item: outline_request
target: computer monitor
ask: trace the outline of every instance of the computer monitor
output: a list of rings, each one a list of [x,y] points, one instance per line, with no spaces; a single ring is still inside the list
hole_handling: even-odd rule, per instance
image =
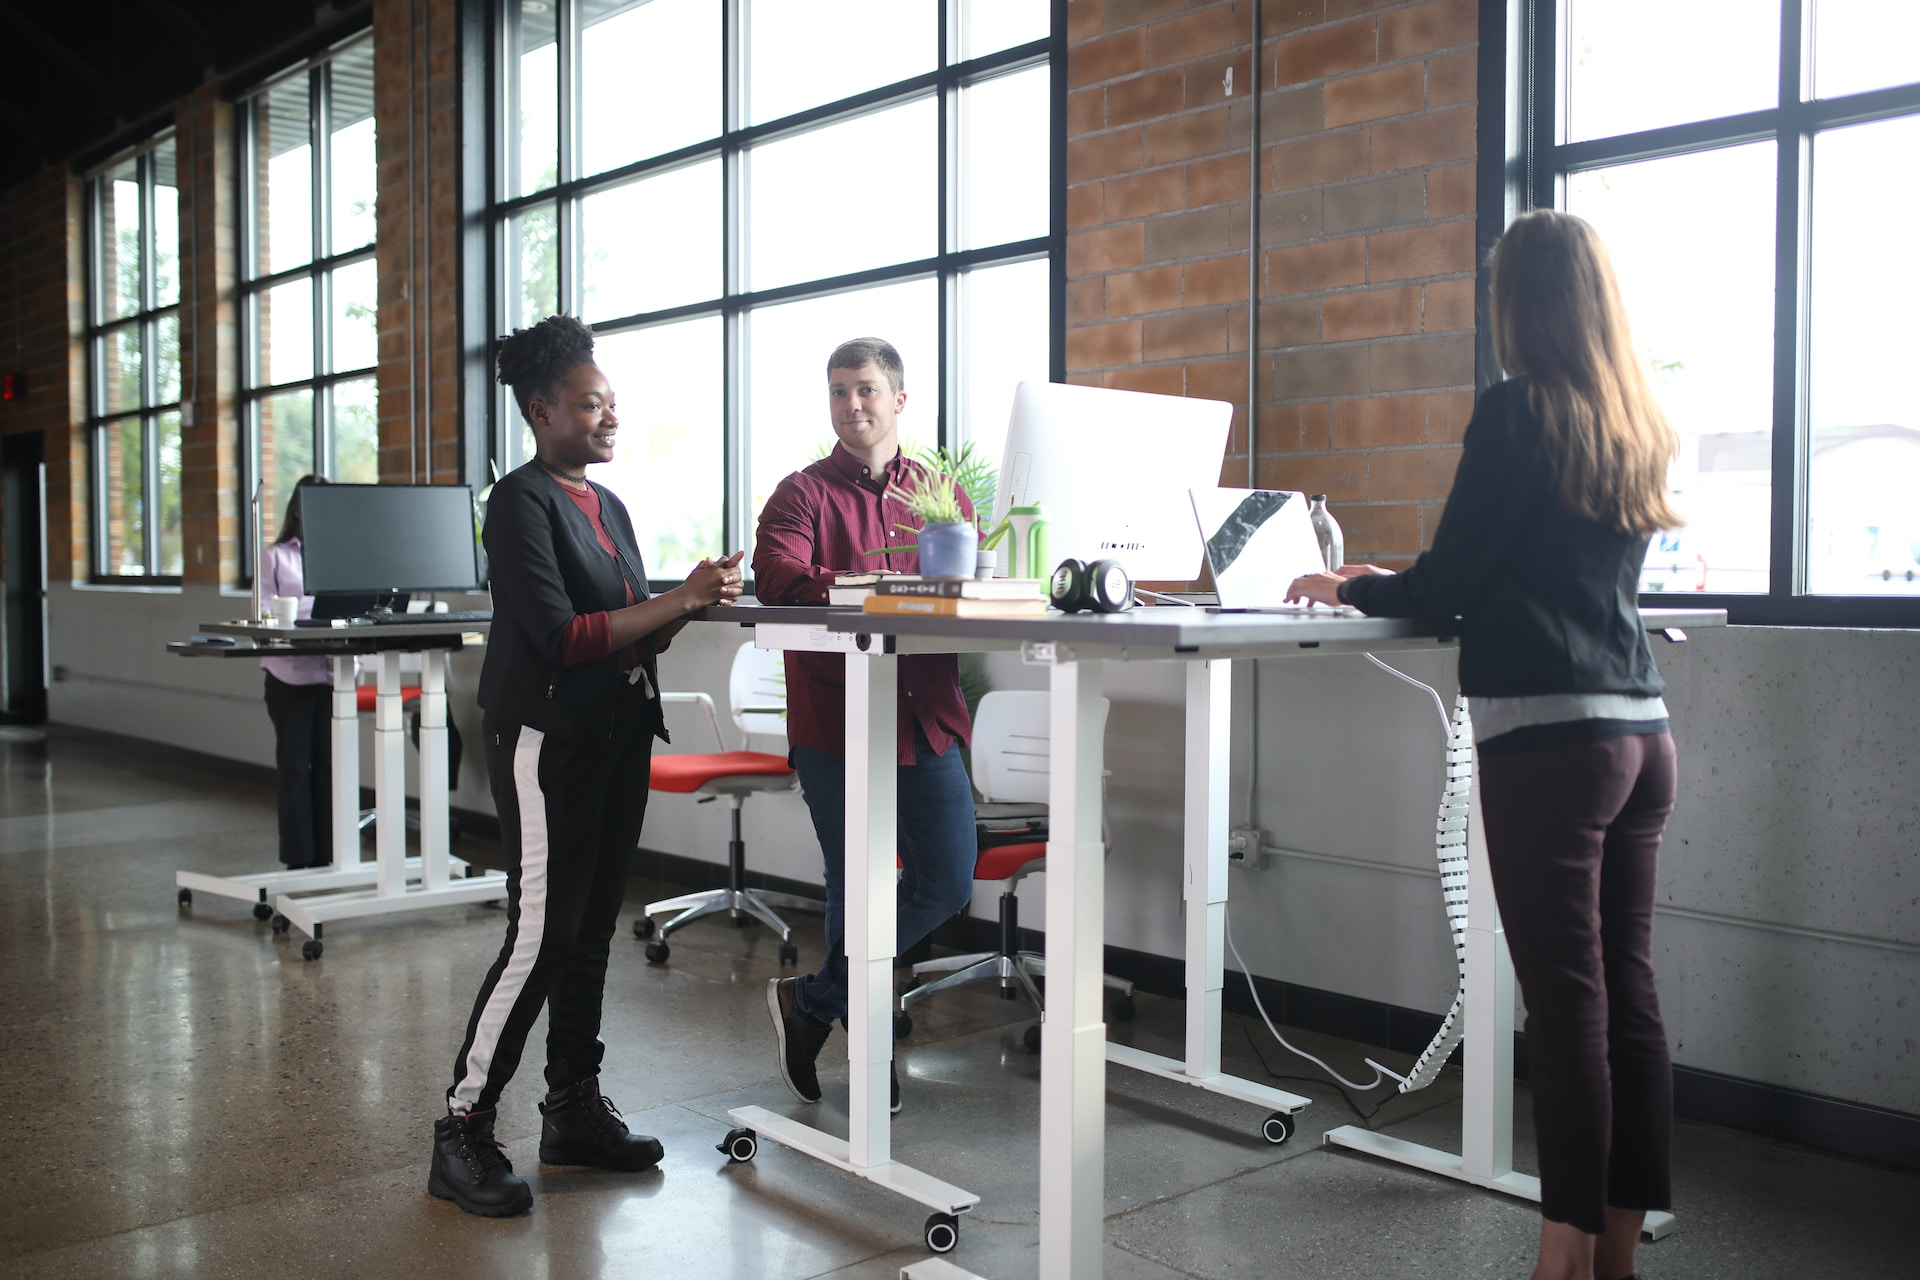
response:
[[[480,584],[472,495],[467,485],[310,485],[301,491],[301,517],[305,592],[367,592],[382,593],[477,590]]]
[[[1061,384],[1024,382],[1017,385],[990,529],[1014,506],[1040,503],[1047,524],[1048,554],[1056,562],[1064,558],[1118,560],[1137,581],[1191,581],[1197,577],[1201,560],[1189,491],[1217,486],[1233,417],[1227,402]]]

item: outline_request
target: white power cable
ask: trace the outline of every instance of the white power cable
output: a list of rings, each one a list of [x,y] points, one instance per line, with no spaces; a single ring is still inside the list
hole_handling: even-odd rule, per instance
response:
[[[1443,737],[1451,739],[1453,730],[1444,703],[1435,689],[1421,681],[1395,668],[1379,659],[1372,652],[1362,655],[1371,663],[1382,670],[1407,683],[1426,691],[1432,699],[1442,722]]]
[[[1387,1076],[1400,1081],[1406,1079],[1369,1058],[1364,1060],[1376,1073],[1372,1081],[1365,1083],[1351,1081],[1342,1076],[1323,1060],[1291,1044],[1281,1034],[1265,1009],[1252,977],[1252,972],[1238,952],[1231,933],[1230,921],[1224,921],[1226,943],[1242,973],[1246,975],[1255,1006],[1267,1028],[1277,1041],[1290,1052],[1318,1066],[1336,1081],[1350,1089],[1365,1091],[1378,1087]]]
[[[1401,1094],[1429,1085],[1463,1037],[1466,968],[1464,931],[1467,917],[1467,810],[1472,770],[1472,730],[1465,697],[1458,700],[1457,717],[1451,719],[1437,690],[1368,653],[1363,656],[1381,670],[1428,693],[1440,715],[1446,744],[1446,782],[1441,799],[1436,841],[1444,901],[1459,970],[1459,983],[1455,999],[1436,1034],[1408,1075],[1403,1075],[1368,1057],[1362,1060],[1376,1072],[1373,1081],[1364,1084],[1347,1080],[1323,1060],[1292,1045],[1279,1032],[1260,999],[1252,974],[1232,939],[1230,921],[1223,920],[1227,948],[1247,980],[1254,1004],[1270,1033],[1283,1048],[1316,1065],[1344,1087],[1360,1091],[1373,1089],[1389,1078],[1398,1082]]]

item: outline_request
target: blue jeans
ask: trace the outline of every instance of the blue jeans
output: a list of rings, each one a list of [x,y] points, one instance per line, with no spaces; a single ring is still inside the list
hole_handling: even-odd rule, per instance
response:
[[[916,732],[914,764],[898,767],[898,836],[901,873],[898,886],[896,955],[908,949],[966,906],[971,897],[977,842],[972,790],[957,744],[937,756],[923,734]],[[791,754],[824,856],[828,956],[820,971],[799,978],[797,1006],[823,1022],[844,1019],[847,1009],[848,965],[845,948],[845,760],[797,745]]]

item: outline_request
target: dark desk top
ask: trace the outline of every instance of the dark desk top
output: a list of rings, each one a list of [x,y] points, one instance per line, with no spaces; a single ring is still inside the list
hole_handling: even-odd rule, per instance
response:
[[[469,635],[485,635],[491,622],[447,620],[437,622],[432,614],[402,615],[393,621],[341,627],[287,627],[272,623],[231,620],[201,623],[197,628],[198,634],[233,637],[239,642],[231,646],[194,644],[186,641],[169,642],[169,651],[190,656],[243,656],[256,658],[272,656],[368,654],[391,650],[461,649]]]

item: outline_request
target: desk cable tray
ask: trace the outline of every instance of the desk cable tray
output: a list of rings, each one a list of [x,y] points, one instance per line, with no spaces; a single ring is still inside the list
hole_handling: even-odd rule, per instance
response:
[[[1436,831],[1436,852],[1444,905],[1458,965],[1458,984],[1455,997],[1436,1034],[1398,1086],[1402,1094],[1430,1085],[1463,1038],[1467,976],[1465,931],[1468,919],[1469,893],[1468,824],[1474,760],[1472,727],[1467,697],[1458,696],[1446,753],[1446,781],[1438,812]]]

